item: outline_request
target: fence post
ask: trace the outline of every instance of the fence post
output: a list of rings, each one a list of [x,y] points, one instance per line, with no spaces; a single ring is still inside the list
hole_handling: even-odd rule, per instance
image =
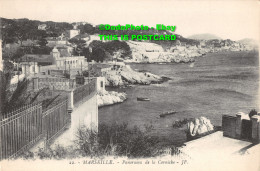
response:
[[[252,127],[252,140],[255,142],[259,142],[258,132],[259,128],[260,116],[256,115],[251,117]]]
[[[237,114],[236,115],[236,122],[235,133],[236,133],[235,137],[239,139],[241,138],[242,126],[242,115],[243,114],[239,113]]]
[[[37,84],[39,84],[38,77],[37,78],[33,78],[33,88],[34,90],[38,90],[39,89],[39,85]]]
[[[1,124],[2,119],[1,117],[0,126],[0,162],[3,158],[2,157],[2,132],[1,134],[2,130],[2,122]]]
[[[70,95],[71,101],[71,107],[73,110],[74,106],[74,91],[71,91],[71,97]]]

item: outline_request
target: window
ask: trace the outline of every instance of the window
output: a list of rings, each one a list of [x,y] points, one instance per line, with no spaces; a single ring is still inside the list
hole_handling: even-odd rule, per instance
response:
[[[101,81],[101,86],[103,89],[103,81]]]

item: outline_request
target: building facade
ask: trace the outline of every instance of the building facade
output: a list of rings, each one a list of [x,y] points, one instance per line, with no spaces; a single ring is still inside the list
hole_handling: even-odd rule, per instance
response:
[[[38,26],[38,30],[46,30],[47,25],[46,24],[42,24]]]
[[[59,50],[55,47],[52,51],[51,54],[52,58],[53,56],[54,62],[53,64],[57,66],[58,69],[63,69],[67,67],[68,69],[68,67],[73,68],[77,68],[83,66],[85,63],[85,57],[83,56],[70,56],[72,55],[66,56],[61,56],[61,54]]]
[[[69,30],[69,39],[70,39],[80,34],[80,30],[76,29],[71,29],[73,30]]]
[[[37,62],[21,62],[20,65],[22,69],[22,74],[25,74],[25,76],[32,75],[30,74],[35,74],[39,73],[39,67]]]

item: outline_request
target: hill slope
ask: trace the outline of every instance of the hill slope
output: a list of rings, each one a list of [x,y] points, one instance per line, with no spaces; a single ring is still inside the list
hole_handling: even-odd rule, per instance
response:
[[[197,34],[187,37],[190,39],[205,40],[217,39],[221,39],[221,38],[215,35],[211,34]]]
[[[247,38],[237,41],[243,44],[255,47],[258,46],[258,42],[256,40],[248,38]]]

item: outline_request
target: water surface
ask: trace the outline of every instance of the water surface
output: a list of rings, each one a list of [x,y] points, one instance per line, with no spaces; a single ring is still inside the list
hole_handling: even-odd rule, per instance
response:
[[[132,69],[147,70],[157,75],[170,77],[173,80],[160,84],[155,84],[147,86],[142,86],[138,85],[131,88],[117,89],[112,89],[118,91],[123,91],[127,93],[128,100],[123,103],[111,106],[104,107],[99,110],[99,122],[111,124],[115,122],[119,123],[128,122],[129,126],[137,125],[142,127],[145,124],[154,124],[154,133],[167,140],[168,143],[177,144],[185,142],[186,136],[183,129],[177,129],[172,127],[172,123],[177,120],[185,118],[192,118],[201,116],[205,116],[210,119],[213,124],[217,126],[221,125],[222,114],[229,114],[233,115],[239,111],[248,112],[254,108],[258,109],[257,105],[259,72],[258,54],[255,52],[224,52],[222,53],[208,54],[204,57],[196,58],[194,65],[186,64],[131,64]],[[179,112],[175,115],[168,116],[164,118],[158,118],[159,114],[171,110]],[[140,96],[150,98],[150,102],[140,102],[135,99]]]

